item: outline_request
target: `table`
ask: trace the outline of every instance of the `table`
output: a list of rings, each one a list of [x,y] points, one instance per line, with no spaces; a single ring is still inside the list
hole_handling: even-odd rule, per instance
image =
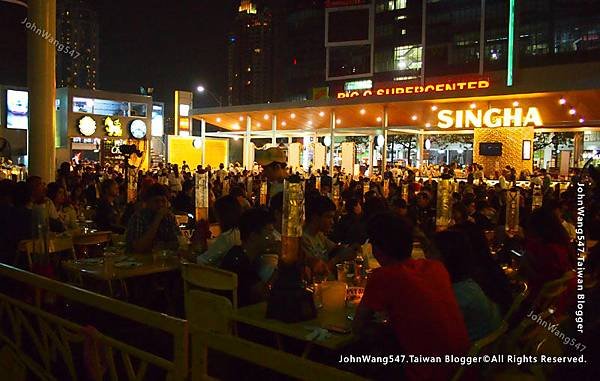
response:
[[[143,255],[137,254],[114,257],[97,258],[99,261],[95,262],[92,260],[73,260],[63,262],[63,268],[67,271],[82,276],[86,276],[108,282],[110,296],[113,296],[112,281],[116,280],[120,281],[124,291],[127,295],[127,289],[123,281],[127,279],[155,274],[164,273],[178,270],[180,267],[180,259],[174,255],[165,255],[147,254]],[[141,264],[136,267],[120,267],[114,265],[119,262],[119,257],[125,257]]]
[[[317,318],[311,320],[293,323],[288,323],[273,319],[266,318],[267,302],[261,303],[240,308],[233,312],[232,320],[266,330],[276,334],[290,337],[307,343],[302,356],[303,357],[307,356],[313,344],[321,346],[335,351],[343,348],[354,342],[357,338],[353,333],[341,334],[330,332],[331,336],[323,340],[309,340],[306,336],[311,332],[311,328],[319,327],[324,328],[328,322],[334,322],[338,325],[342,324],[350,328],[350,321],[345,317],[355,309],[349,308],[343,311],[343,313],[333,315],[324,311],[319,308]]]

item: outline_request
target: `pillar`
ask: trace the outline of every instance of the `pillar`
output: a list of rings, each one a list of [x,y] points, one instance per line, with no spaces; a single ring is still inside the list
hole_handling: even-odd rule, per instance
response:
[[[387,155],[388,133],[388,129],[389,121],[387,107],[384,106],[383,111],[382,125],[383,131],[384,143],[382,149],[382,163],[380,171],[381,175],[385,172],[387,163]]]
[[[27,31],[27,74],[29,93],[29,129],[28,138],[29,152],[28,156],[29,168],[29,174],[39,176],[46,182],[54,181],[56,165],[55,140],[56,131],[55,110],[56,87],[55,80],[55,46],[33,31]],[[28,19],[43,31],[56,38],[56,0],[29,0],[28,5]]]
[[[369,138],[368,159],[369,157],[369,174],[371,177],[374,173],[374,154],[375,136],[371,135],[370,134]]]
[[[202,153],[201,162],[203,167],[203,169],[206,164],[206,123],[205,119],[201,119],[201,140],[202,144],[201,155]]]
[[[271,141],[271,145],[274,147],[278,146],[277,145],[276,137],[277,131],[277,116],[275,115],[273,115],[271,121],[272,132]]]
[[[333,178],[334,172],[334,149],[335,145],[334,142],[335,136],[334,132],[336,124],[336,116],[335,111],[332,110],[330,116],[330,137],[331,141],[330,148],[330,164],[329,168],[330,176],[332,176]]]
[[[252,170],[253,163],[249,163],[250,158],[251,140],[250,138],[251,134],[251,123],[252,121],[250,116],[246,116],[246,128],[244,136],[243,149],[243,166],[245,169]]]
[[[574,166],[579,168],[583,159],[583,152],[584,132],[575,132],[574,135],[574,149],[573,153],[574,157]]]
[[[417,134],[417,144],[418,154],[417,158],[418,162],[418,167],[424,166],[423,165],[425,158],[425,152],[424,154],[425,148],[425,135],[421,132]]]

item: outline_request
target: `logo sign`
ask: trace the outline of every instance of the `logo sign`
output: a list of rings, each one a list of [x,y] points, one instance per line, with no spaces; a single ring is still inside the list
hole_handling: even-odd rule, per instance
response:
[[[397,95],[429,93],[443,93],[459,91],[467,91],[472,90],[485,89],[490,87],[490,82],[487,80],[473,80],[475,81],[453,82],[445,82],[434,84],[428,84],[423,86],[419,85],[412,85],[362,90],[338,92],[336,96],[337,99],[343,99],[359,97],[375,97]]]
[[[540,114],[537,107],[529,107],[528,109],[518,108],[491,108],[487,110],[447,110],[443,109],[438,112],[438,120],[437,127],[444,129],[455,127],[455,128],[504,127],[542,126],[543,124]]]
[[[145,122],[141,120],[137,119],[130,123],[130,132],[133,137],[137,139],[142,139],[146,136],[147,130],[147,126]]]
[[[119,119],[114,120],[109,117],[106,117],[104,121],[105,130],[108,135],[108,136],[115,137],[121,137],[123,134],[121,123]]]
[[[96,132],[96,122],[92,117],[88,116],[83,116],[78,122],[78,129],[82,135],[88,137],[92,135]]]

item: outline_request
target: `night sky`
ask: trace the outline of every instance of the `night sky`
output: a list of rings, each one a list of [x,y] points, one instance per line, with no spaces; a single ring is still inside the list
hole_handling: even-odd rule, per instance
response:
[[[173,93],[174,89],[191,90],[201,83],[219,95],[225,95],[227,68],[227,36],[239,4],[238,0],[88,0],[98,12],[100,32],[100,63],[98,89],[110,91],[139,93],[139,86],[155,87],[154,100],[167,102],[167,112],[172,113]],[[26,15],[26,9],[0,1],[0,84],[26,86],[26,29],[20,24]],[[207,96],[196,96],[195,106],[214,106],[216,102]]]

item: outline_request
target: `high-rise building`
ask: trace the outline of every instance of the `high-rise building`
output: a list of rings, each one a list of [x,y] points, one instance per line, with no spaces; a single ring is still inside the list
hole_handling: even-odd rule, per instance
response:
[[[69,47],[69,53],[57,51],[56,62],[57,67],[56,74],[57,87],[64,87],[96,89],[98,81],[99,55],[99,29],[97,13],[87,0],[57,0],[57,24],[56,29],[57,41]]]
[[[273,85],[274,81],[273,72],[273,33],[272,16],[269,10],[259,9],[252,0],[242,0],[234,24],[232,32],[229,36],[228,59],[228,103],[234,105],[272,102],[274,98]]]

